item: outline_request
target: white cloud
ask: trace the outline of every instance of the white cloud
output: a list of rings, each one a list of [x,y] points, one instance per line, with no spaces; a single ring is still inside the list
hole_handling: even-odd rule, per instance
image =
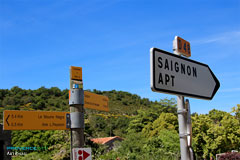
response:
[[[220,92],[239,92],[240,90],[240,88],[229,88],[227,89],[220,89],[219,93]]]
[[[240,73],[239,71],[234,72],[236,71],[229,72],[231,71],[227,72],[220,72],[215,74],[217,74],[219,78],[224,79],[228,79],[232,80],[235,79],[233,80],[239,79]]]
[[[231,32],[227,32],[220,34],[211,36],[201,39],[191,41],[192,44],[195,45],[199,45],[211,43],[239,43],[240,41],[240,31],[233,31]]]

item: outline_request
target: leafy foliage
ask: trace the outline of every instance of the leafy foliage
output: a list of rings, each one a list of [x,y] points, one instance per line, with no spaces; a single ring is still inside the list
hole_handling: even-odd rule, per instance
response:
[[[192,117],[193,123],[193,138],[195,146],[194,146],[198,157],[205,158],[209,159],[211,157],[215,157],[215,154],[228,152],[232,150],[239,149],[240,147],[240,122],[238,118],[226,112],[215,110],[211,110],[208,115],[196,115]]]
[[[93,152],[93,159],[100,159],[114,160],[118,158],[128,160],[143,160],[147,159],[152,160],[159,159],[168,160],[180,158],[180,152],[178,130],[177,112],[175,99],[164,99],[153,102],[146,98],[142,98],[138,95],[116,90],[106,91],[93,90],[92,92],[102,95],[108,96],[109,102],[110,112],[103,112],[95,110],[86,109],[85,120],[85,147],[91,147]],[[229,113],[215,109],[206,114],[192,114],[193,137],[193,148],[198,159],[209,159],[217,154],[240,149],[240,106],[239,104]],[[69,111],[68,100],[68,89],[61,90],[55,86],[49,89],[42,87],[36,90],[26,90],[15,86],[9,90],[7,89],[0,89],[0,121],[2,121],[2,114],[4,110],[34,110],[57,111]],[[26,156],[20,156],[12,158],[17,160],[26,159],[69,159],[70,155],[70,135],[69,131],[12,131],[12,142],[13,146],[31,146],[42,147],[47,146],[47,150],[28,153]],[[107,146],[95,144],[89,139],[100,137],[107,137],[109,136],[119,136],[125,139],[121,142],[114,142],[115,148],[111,151],[107,152]]]

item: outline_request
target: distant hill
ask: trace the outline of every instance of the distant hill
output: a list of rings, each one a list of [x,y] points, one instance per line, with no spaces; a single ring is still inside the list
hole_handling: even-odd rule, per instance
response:
[[[43,87],[35,90],[30,90],[22,89],[17,86],[13,86],[10,90],[6,89],[0,89],[0,118],[2,121],[2,114],[3,110],[34,110],[57,111],[69,111],[68,98],[68,89],[62,90],[56,87],[47,88]],[[95,89],[93,90],[87,90],[94,93],[107,96],[109,99],[109,104],[110,112],[108,113],[103,112],[103,114],[114,114],[129,115],[133,115],[137,114],[137,109],[148,109],[151,105],[158,104],[158,102],[153,102],[146,98],[142,98],[135,94],[128,93],[128,92],[112,90],[113,91],[100,91]],[[89,113],[102,113],[99,111],[87,109],[86,112]]]
[[[176,114],[176,107],[171,107],[175,105],[175,101],[166,99],[158,102],[157,101],[153,102],[146,98],[141,98],[140,96],[126,92],[113,90],[111,91],[100,91],[95,89],[93,90],[87,90],[100,95],[106,95],[109,99],[109,104],[110,112],[106,112],[95,110],[90,109],[86,109],[85,120],[86,131],[89,136],[90,137],[119,136],[124,136],[130,120],[133,117],[138,114],[138,110],[153,110],[153,112],[156,112],[156,107],[159,112],[171,112]],[[22,89],[17,86],[13,86],[10,90],[6,89],[0,89],[0,123],[2,123],[3,115],[3,110],[26,110],[30,111],[34,110],[49,111],[69,111],[69,94],[68,89],[61,90],[56,87],[47,88],[43,87],[35,90],[30,90]]]
[[[104,112],[95,110],[87,109],[84,116],[85,124],[84,135],[85,133],[85,147],[91,147],[94,155],[94,159],[115,159],[119,157],[123,159],[179,159],[180,154],[177,113],[176,103],[175,99],[163,99],[153,102],[146,98],[142,98],[137,95],[122,91],[101,91],[94,89],[89,91],[101,95],[106,95],[109,99],[110,112]],[[240,148],[240,105],[236,105],[230,113],[214,109],[207,114],[192,114],[193,142],[193,148],[198,159],[210,159],[210,156]],[[43,87],[35,90],[25,90],[16,86],[10,89],[0,89],[0,123],[2,122],[3,110],[20,110],[63,111],[69,111],[68,98],[68,89],[62,90],[56,87],[47,88]],[[43,152],[32,152],[24,156],[20,156],[12,158],[15,160],[32,159],[30,157],[37,159],[70,159],[70,132],[63,130],[37,130],[33,131],[29,130],[12,131],[12,146],[48,146],[48,150]],[[117,148],[113,151],[107,152],[104,146],[100,146],[89,140],[92,138],[107,137],[120,136],[125,140],[119,144],[116,144]]]

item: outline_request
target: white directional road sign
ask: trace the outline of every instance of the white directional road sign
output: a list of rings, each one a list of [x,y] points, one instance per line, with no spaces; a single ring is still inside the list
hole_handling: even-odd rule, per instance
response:
[[[196,98],[211,100],[214,96],[220,86],[220,84],[218,80],[209,67],[205,64],[173,54],[156,48],[151,48],[150,52],[151,62],[151,88],[153,91],[166,93],[191,97]]]

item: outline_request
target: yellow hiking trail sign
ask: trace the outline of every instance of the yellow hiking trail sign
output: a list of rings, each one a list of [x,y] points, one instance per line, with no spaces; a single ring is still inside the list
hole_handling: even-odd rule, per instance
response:
[[[69,112],[62,112],[42,111],[27,111],[9,110],[5,110],[4,112],[3,125],[3,129],[6,130],[66,130],[70,129],[66,127],[67,123],[67,116],[69,116]]]

